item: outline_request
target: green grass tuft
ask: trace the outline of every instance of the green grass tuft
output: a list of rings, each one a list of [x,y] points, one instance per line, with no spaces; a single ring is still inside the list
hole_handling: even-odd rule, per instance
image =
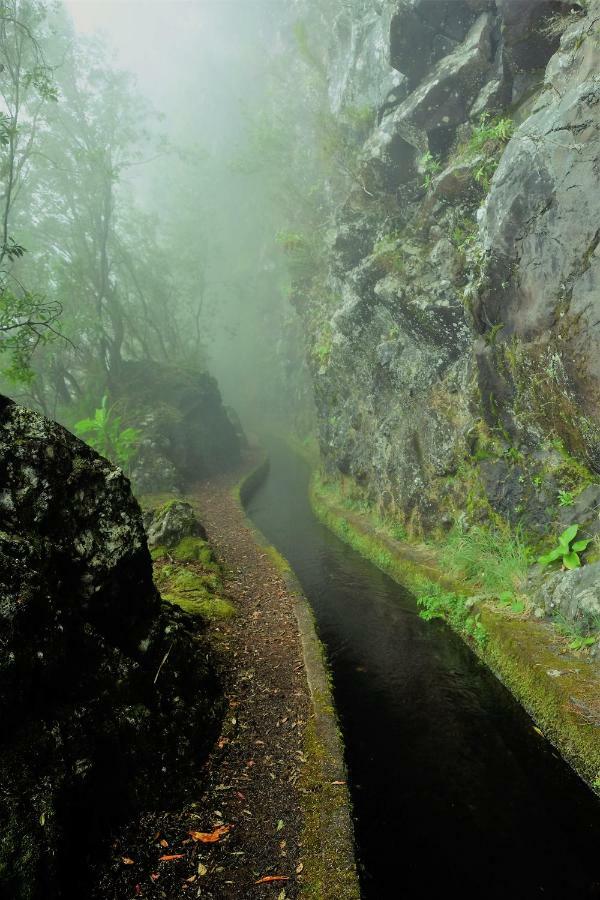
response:
[[[464,580],[469,587],[493,595],[522,589],[530,562],[530,554],[521,534],[518,530],[514,531],[474,527],[465,532],[457,528],[452,530],[439,551],[439,556],[442,566],[451,578]]]

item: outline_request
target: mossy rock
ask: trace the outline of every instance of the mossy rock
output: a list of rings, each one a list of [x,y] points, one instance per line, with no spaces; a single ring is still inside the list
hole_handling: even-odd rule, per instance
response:
[[[189,536],[183,538],[173,550],[171,554],[174,559],[187,562],[194,561],[200,562],[203,566],[210,566],[215,564],[213,553],[209,544],[204,540],[197,537]]]
[[[228,619],[236,614],[235,607],[229,602],[208,593],[192,592],[183,594],[171,593],[162,596],[165,601],[177,606],[185,612],[194,616],[200,616],[209,621],[218,621]]]
[[[145,523],[149,547],[175,547],[188,537],[206,540],[206,534],[195,514],[193,507],[186,500],[179,498],[171,498],[157,508],[145,514]]]

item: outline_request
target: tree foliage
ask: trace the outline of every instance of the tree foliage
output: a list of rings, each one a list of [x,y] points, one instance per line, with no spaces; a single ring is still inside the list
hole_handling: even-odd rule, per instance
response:
[[[65,10],[33,0],[6,0],[0,6],[0,376],[20,386],[21,398],[70,421],[69,409],[87,402],[88,412],[118,381],[123,360],[174,361],[202,368],[206,343],[206,291],[205,254],[196,246],[190,255],[189,232],[183,239],[171,210],[160,218],[139,208],[131,183],[149,160],[172,158],[176,151],[161,131],[160,117],[138,92],[133,77],[114,66],[107,45],[98,38],[76,38]]]

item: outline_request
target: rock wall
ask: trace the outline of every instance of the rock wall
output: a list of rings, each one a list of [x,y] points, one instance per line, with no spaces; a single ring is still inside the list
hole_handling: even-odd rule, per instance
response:
[[[600,3],[550,0],[356,0],[318,5],[308,0],[298,6],[316,34],[331,36],[319,51],[327,75],[330,110],[339,119],[351,109],[371,110],[373,126],[356,153],[354,176],[329,199],[330,225],[324,245],[325,277],[309,285],[296,281],[295,302],[312,336],[311,360],[323,457],[329,472],[351,477],[367,497],[417,536],[446,529],[454,523],[502,518],[540,539],[573,522],[597,534],[600,498],[599,231],[597,176],[600,166]]]
[[[0,739],[0,896],[14,898],[83,896],[81,884],[91,853],[108,837],[110,826],[121,814],[171,795],[203,758],[220,717],[219,685],[202,633],[177,610],[162,602],[152,582],[152,569],[140,511],[121,472],[59,426],[0,397]]]

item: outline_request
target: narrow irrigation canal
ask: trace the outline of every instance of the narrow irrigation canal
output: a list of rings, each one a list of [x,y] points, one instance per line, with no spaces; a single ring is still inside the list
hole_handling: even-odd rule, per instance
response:
[[[600,897],[600,803],[535,729],[530,718],[496,679],[444,624],[422,622],[413,599],[406,591],[340,541],[314,518],[308,499],[308,467],[280,444],[270,445],[271,473],[249,502],[248,513],[269,540],[287,557],[299,578],[316,614],[320,636],[326,646],[333,673],[335,695],[346,747],[364,897],[373,900],[402,897],[411,900],[457,896],[466,900],[528,900],[535,897],[575,900]]]

